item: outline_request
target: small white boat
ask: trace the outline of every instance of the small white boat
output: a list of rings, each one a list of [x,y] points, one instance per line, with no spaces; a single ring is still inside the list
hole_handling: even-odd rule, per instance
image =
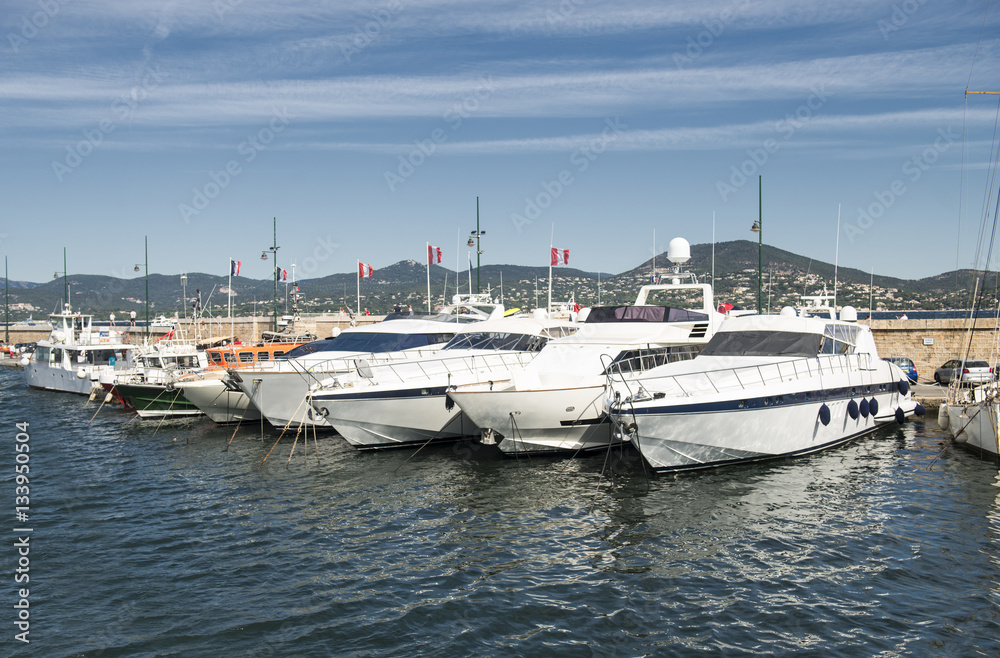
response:
[[[28,387],[33,388],[89,395],[98,384],[102,374],[112,374],[116,371],[132,367],[135,345],[123,343],[121,334],[111,329],[101,330],[93,326],[93,316],[73,312],[68,303],[61,313],[51,315],[53,329],[48,339],[38,342],[35,350],[31,356],[22,358]]]
[[[939,426],[950,433],[956,443],[993,457],[1000,455],[1000,385],[995,381],[972,388],[964,387],[958,382],[950,386],[947,401],[939,407],[938,420]]]
[[[901,423],[911,414],[923,415],[923,408],[911,398],[907,377],[898,367],[879,358],[870,328],[856,323],[856,313],[852,307],[844,307],[841,320],[799,316],[790,306],[777,315],[730,317],[694,360],[651,369],[632,382],[614,382],[607,404],[621,438],[632,441],[655,471],[694,469],[811,453],[851,441],[887,423]]]
[[[567,320],[513,317],[476,323],[462,330],[441,350],[431,357],[371,365],[365,364],[358,368],[359,374],[344,382],[339,378],[314,390],[309,397],[312,407],[323,417],[353,446],[360,449],[390,448],[432,442],[443,442],[478,434],[479,430],[446,396],[447,389],[458,385],[483,382],[500,383],[509,380],[512,369],[521,368],[537,355],[549,339],[572,335],[578,326]]]

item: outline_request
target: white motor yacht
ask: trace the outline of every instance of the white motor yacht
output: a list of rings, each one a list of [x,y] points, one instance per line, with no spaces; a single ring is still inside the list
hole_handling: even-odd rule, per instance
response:
[[[434,356],[372,365],[363,364],[347,382],[337,378],[310,393],[310,401],[316,412],[324,418],[352,445],[360,449],[386,448],[451,440],[477,434],[480,430],[445,396],[449,387],[479,382],[500,383],[509,380],[512,369],[523,367],[535,357],[548,340],[574,334],[578,326],[570,321],[514,317],[476,323],[462,330]]]
[[[923,408],[912,399],[906,375],[895,365],[879,358],[870,328],[856,323],[856,310],[845,306],[839,319],[800,316],[789,306],[778,315],[730,317],[694,360],[657,367],[630,381],[614,381],[609,392],[610,413],[622,438],[631,440],[655,471],[694,469],[811,453],[847,442],[870,432],[887,423],[902,422],[911,414],[923,415]]]

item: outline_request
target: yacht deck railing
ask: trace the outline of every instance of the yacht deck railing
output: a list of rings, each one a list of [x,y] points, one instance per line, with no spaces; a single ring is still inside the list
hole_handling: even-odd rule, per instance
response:
[[[820,355],[816,357],[804,357],[764,364],[735,367],[674,375],[655,375],[629,379],[638,383],[647,390],[674,396],[691,397],[708,393],[720,393],[812,378],[855,372],[871,372],[875,370],[871,362],[878,360],[866,353],[846,355]],[[620,373],[614,378],[618,381],[625,381]]]

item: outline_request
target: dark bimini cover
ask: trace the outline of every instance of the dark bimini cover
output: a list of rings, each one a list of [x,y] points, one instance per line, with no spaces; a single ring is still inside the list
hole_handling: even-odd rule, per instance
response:
[[[708,314],[676,308],[661,306],[602,306],[592,308],[584,323],[615,323],[638,322],[683,322],[708,321]]]

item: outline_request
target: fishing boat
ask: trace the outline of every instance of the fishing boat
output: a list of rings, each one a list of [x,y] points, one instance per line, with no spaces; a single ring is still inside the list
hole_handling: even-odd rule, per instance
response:
[[[604,403],[610,374],[632,378],[647,369],[667,363],[692,359],[727,317],[717,311],[711,285],[699,283],[695,274],[681,270],[690,257],[690,247],[683,238],[675,238],[669,244],[668,255],[675,266],[660,277],[661,283],[641,286],[634,305],[596,307],[580,311],[582,326],[573,336],[550,341],[536,358],[501,382],[452,385],[447,394],[481,431],[484,444],[497,444],[505,454],[573,454],[605,448],[613,438]]]
[[[436,353],[451,340],[459,329],[469,323],[504,317],[504,307],[486,295],[464,294],[453,296],[452,303],[433,315],[394,315],[380,323],[350,327],[335,337],[303,345],[286,354],[285,358],[246,369],[230,369],[228,380],[240,388],[271,424],[277,427],[297,427],[301,425],[331,429],[331,425],[325,419],[314,414],[305,400],[311,386],[332,377],[356,370],[353,359],[365,358],[369,363],[421,357]]]
[[[901,423],[912,414],[923,415],[923,407],[912,399],[907,378],[897,366],[879,358],[870,328],[856,323],[856,311],[850,306],[843,308],[840,319],[802,316],[789,306],[776,315],[730,317],[699,354],[690,361],[665,365],[649,370],[633,381],[613,381],[606,404],[619,437],[632,442],[655,471],[688,470],[813,453],[856,439],[888,423]]]
[[[565,337],[576,332],[578,326],[571,321],[524,317],[512,317],[476,323],[459,331],[454,338],[433,356],[371,365],[363,362],[348,378],[339,377],[317,387],[309,395],[309,401],[316,413],[322,417],[353,446],[359,449],[377,449],[454,440],[479,433],[479,429],[447,399],[446,392],[450,386],[482,382],[502,382],[509,379],[512,369],[523,367],[534,358],[550,339]]]
[[[66,304],[61,313],[52,314],[50,318],[53,328],[48,339],[38,342],[36,348],[30,357],[23,357],[21,362],[25,369],[27,385],[32,388],[89,395],[98,383],[102,374],[112,374],[116,371],[130,367],[133,363],[133,353],[138,346],[122,342],[122,334],[112,329],[103,329],[93,326],[93,316],[73,312],[70,305]]]
[[[137,356],[137,367],[117,372],[110,383],[102,380],[102,386],[121,401],[125,408],[134,411],[143,419],[202,415],[201,410],[187,399],[181,390],[173,386],[178,377],[201,370],[208,364],[203,351],[198,350],[193,343],[181,340],[166,339],[158,341]]]

